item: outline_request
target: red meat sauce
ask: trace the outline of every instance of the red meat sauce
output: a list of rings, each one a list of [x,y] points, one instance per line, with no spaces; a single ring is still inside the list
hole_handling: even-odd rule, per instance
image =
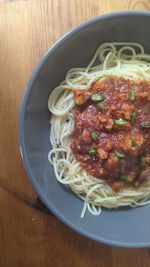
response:
[[[137,187],[149,179],[150,167],[150,140],[149,136],[150,132],[150,83],[145,81],[133,81],[122,78],[101,78],[94,83],[89,90],[84,91],[76,90],[74,94],[74,99],[76,104],[73,111],[75,123],[75,127],[72,133],[72,140],[71,147],[76,159],[87,172],[88,174],[107,181],[114,191],[118,191],[126,185]]]

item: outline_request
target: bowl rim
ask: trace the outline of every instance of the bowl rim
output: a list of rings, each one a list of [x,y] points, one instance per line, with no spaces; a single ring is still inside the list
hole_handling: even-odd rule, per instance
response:
[[[19,135],[19,146],[20,152],[26,172],[31,183],[34,189],[43,202],[52,213],[62,222],[70,228],[76,232],[87,238],[89,238],[100,243],[112,246],[126,248],[143,248],[150,247],[150,242],[132,242],[114,241],[104,238],[92,234],[85,230],[81,229],[68,219],[61,213],[56,209],[53,206],[47,199],[42,192],[40,188],[37,184],[33,174],[32,173],[28,159],[25,147],[24,136],[24,121],[26,109],[26,105],[34,82],[37,76],[41,69],[48,59],[62,43],[67,41],[68,39],[81,30],[87,27],[100,21],[107,20],[112,18],[126,16],[126,17],[131,16],[143,16],[150,17],[150,11],[124,11],[122,12],[115,12],[97,16],[84,22],[79,24],[74,28],[70,30],[66,33],[53,44],[45,53],[39,61],[34,68],[25,88],[23,95],[19,113],[18,133]]]

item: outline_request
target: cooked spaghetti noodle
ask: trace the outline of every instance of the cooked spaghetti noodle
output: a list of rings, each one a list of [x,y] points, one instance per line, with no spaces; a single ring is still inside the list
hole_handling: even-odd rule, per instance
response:
[[[150,55],[146,54],[142,45],[137,43],[119,42],[115,42],[111,43],[104,43],[98,47],[94,56],[86,68],[74,68],[68,71],[64,81],[51,92],[48,102],[48,108],[52,114],[51,119],[50,141],[52,148],[48,155],[48,159],[53,166],[56,177],[60,183],[69,185],[72,191],[80,198],[84,201],[84,207],[81,214],[83,218],[86,208],[93,214],[98,216],[101,212],[101,207],[110,208],[117,208],[123,206],[129,206],[133,207],[145,205],[150,203],[150,179],[140,185],[140,187],[136,188],[127,185],[117,191],[113,191],[110,185],[103,179],[98,178],[93,175],[89,175],[76,158],[70,146],[72,141],[72,133],[75,127],[75,122],[73,112],[75,106],[74,95],[75,90],[88,91],[94,82],[101,78],[117,77],[121,77],[124,79],[134,81],[150,81]]]

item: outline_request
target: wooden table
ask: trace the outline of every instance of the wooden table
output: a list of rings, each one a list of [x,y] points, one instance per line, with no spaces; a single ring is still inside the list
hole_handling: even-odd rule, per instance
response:
[[[150,1],[112,0],[0,0],[0,72],[1,76],[0,83],[0,267],[65,267],[93,267],[97,266],[102,267],[142,267],[150,267],[150,249],[121,249],[99,244],[83,237],[72,231],[55,218],[52,214],[48,213],[37,201],[35,192],[31,186],[24,169],[18,148],[18,115],[21,98],[27,81],[33,68],[45,51],[61,36],[67,31],[81,22],[98,15],[114,11],[131,10],[150,10]]]

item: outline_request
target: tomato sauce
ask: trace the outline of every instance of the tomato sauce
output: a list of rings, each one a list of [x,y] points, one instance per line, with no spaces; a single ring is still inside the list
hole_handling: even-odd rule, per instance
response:
[[[132,186],[138,186],[147,180],[150,173],[150,140],[149,136],[150,132],[150,83],[145,81],[133,81],[122,78],[102,78],[94,83],[88,91],[75,90],[74,99],[76,104],[73,112],[75,123],[75,127],[72,133],[72,140],[71,147],[76,159],[87,172],[88,174],[98,178],[105,179],[115,192],[116,191],[128,184]]]

